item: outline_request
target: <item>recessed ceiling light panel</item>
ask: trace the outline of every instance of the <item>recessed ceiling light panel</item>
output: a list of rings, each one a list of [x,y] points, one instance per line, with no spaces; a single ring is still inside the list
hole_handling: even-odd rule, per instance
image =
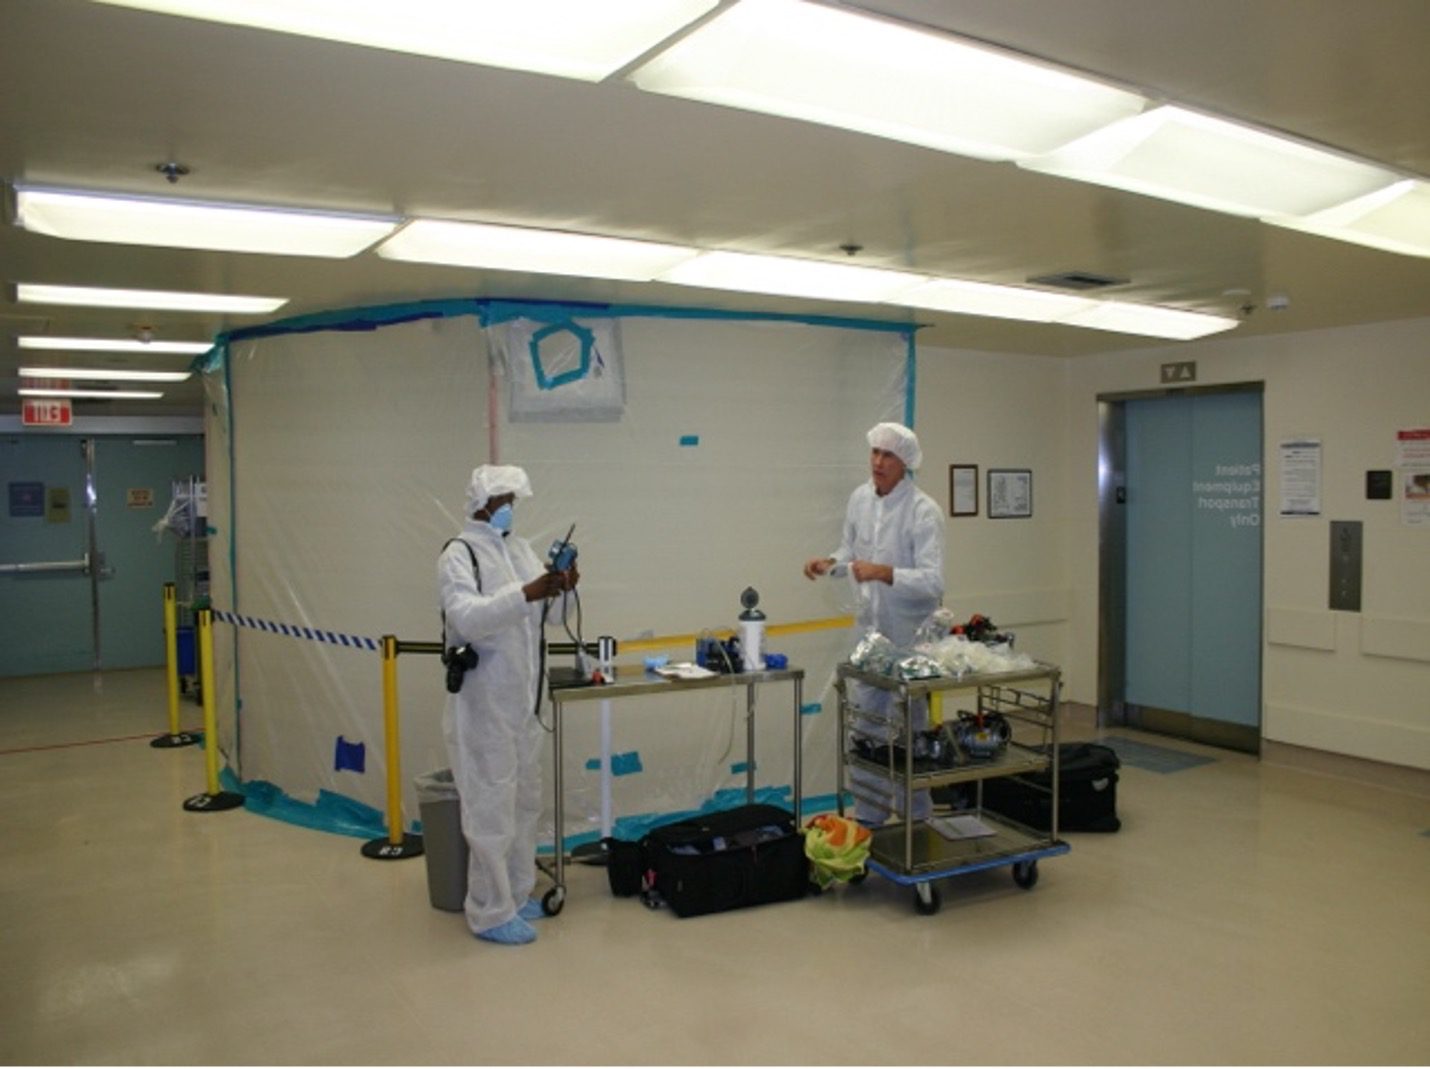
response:
[[[715,6],[714,0],[401,0],[98,0],[113,5],[256,28],[405,53],[593,81],[607,77]]]
[[[20,396],[50,398],[65,398],[123,400],[161,399],[165,395],[159,391],[116,390],[43,388],[21,387],[16,391]]]
[[[1003,160],[1046,152],[1115,120],[1138,113],[1146,102],[1138,95],[1038,63],[964,43],[950,37],[852,11],[799,0],[743,0],[683,38],[632,73],[631,79],[642,89],[844,128],[982,159]]]
[[[396,218],[237,205],[22,186],[16,188],[16,222],[31,232],[75,240],[269,254],[343,258],[359,253],[393,231],[398,223]]]
[[[17,283],[16,298],[21,303],[50,304],[72,306],[123,308],[157,311],[182,311],[242,314],[264,314],[274,311],[287,302],[287,298],[165,291],[101,288],[25,283]]]
[[[1190,340],[1229,330],[1238,326],[1240,321],[1233,318],[1178,309],[1116,301],[1096,301],[1092,307],[1058,320],[1067,325],[1176,340]]]
[[[1430,181],[1406,179],[1382,190],[1324,211],[1299,218],[1271,216],[1264,219],[1268,223],[1401,254],[1425,257],[1430,256]]]
[[[1386,169],[1236,123],[1166,105],[1102,129],[1045,156],[1017,161],[1025,168],[1242,216],[1305,215],[1387,187],[1400,177]]]
[[[22,349],[50,351],[139,353],[155,355],[196,355],[208,352],[214,346],[209,342],[152,341],[130,339],[69,337],[45,335],[24,335],[16,337],[17,346]]]
[[[376,250],[380,256],[390,259],[466,267],[636,281],[647,281],[697,254],[696,248],[602,236],[515,226],[435,220],[414,220]]]
[[[939,278],[897,295],[897,303],[909,306],[972,315],[1040,322],[1052,322],[1094,307],[1096,302],[1086,298],[1019,287],[999,285],[964,280]]]
[[[703,253],[661,275],[658,280],[683,285],[822,300],[880,302],[928,280],[926,276],[884,269],[787,257],[720,251]]]
[[[186,381],[192,374],[188,371],[157,371],[121,369],[23,366],[18,369],[18,376],[33,378],[102,381],[131,381],[176,382]]]

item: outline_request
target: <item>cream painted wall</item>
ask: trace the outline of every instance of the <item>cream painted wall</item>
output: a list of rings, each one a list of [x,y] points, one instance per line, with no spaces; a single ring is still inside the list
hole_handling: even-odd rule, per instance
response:
[[[1070,364],[1063,359],[932,348],[919,346],[916,427],[925,458],[917,483],[949,512],[949,464],[978,465],[979,516],[948,518],[945,565],[945,604],[962,618],[981,613],[1017,635],[1016,649],[1067,669],[1067,638],[1071,599],[1066,563],[1069,514],[1066,451],[1068,409],[1065,402]],[[989,467],[1032,470],[1033,516],[1026,519],[987,518],[987,474]]]
[[[1098,394],[1159,389],[1159,364],[1173,360],[1196,360],[1199,386],[1254,381],[1264,383],[1265,535],[1263,670],[1263,735],[1265,739],[1422,769],[1430,768],[1430,527],[1404,526],[1399,501],[1366,501],[1365,471],[1394,467],[1396,430],[1430,427],[1430,318],[1352,328],[1255,338],[1215,340],[1112,354],[1070,361],[1067,398],[1066,549],[1069,614],[1065,675],[1072,700],[1095,701],[1098,609],[1097,400]],[[1279,442],[1300,435],[1322,441],[1322,516],[1296,519],[1278,517]],[[1361,613],[1331,612],[1327,607],[1330,520],[1362,521],[1365,560]],[[933,385],[921,393],[921,406],[935,405]]]

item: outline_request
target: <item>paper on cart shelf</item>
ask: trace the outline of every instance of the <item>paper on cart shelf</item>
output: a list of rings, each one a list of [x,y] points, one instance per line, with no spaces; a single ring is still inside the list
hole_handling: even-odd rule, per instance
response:
[[[928,819],[926,823],[943,837],[950,840],[957,840],[993,836],[997,831],[975,816],[963,815],[962,816],[936,817]]]

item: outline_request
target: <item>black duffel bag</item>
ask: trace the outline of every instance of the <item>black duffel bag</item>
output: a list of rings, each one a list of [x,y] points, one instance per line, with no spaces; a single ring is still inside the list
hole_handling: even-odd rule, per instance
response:
[[[1109,746],[1083,742],[1059,744],[1059,831],[1116,832],[1121,826],[1116,803],[1116,789],[1119,778],[1120,758]],[[983,806],[1031,828],[1046,831],[1051,827],[1051,773],[1050,769],[1038,773],[990,779],[983,782]]]
[[[685,818],[653,828],[638,844],[608,841],[611,887],[614,894],[633,894],[638,883],[646,905],[668,905],[678,916],[687,917],[802,897],[808,890],[809,878],[803,838],[790,812],[777,806],[757,803]]]

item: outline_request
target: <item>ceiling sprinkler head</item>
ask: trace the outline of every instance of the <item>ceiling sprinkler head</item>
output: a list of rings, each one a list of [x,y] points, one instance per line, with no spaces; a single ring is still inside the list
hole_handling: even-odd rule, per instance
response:
[[[172,160],[155,165],[155,170],[164,176],[170,184],[176,184],[180,178],[186,176],[191,173],[191,169],[187,166]]]

